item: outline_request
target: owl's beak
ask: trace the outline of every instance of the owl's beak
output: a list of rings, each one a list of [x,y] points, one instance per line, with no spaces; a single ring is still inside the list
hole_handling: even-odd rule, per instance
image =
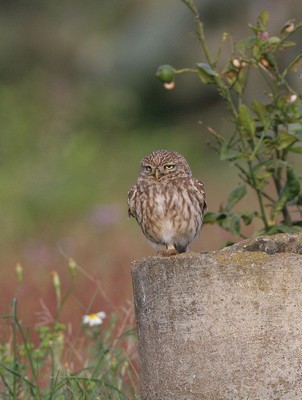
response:
[[[158,181],[160,179],[162,175],[158,169],[155,169],[155,177]]]

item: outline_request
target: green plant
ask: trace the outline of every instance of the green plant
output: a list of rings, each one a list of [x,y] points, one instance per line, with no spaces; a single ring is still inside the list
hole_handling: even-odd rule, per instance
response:
[[[12,327],[8,341],[0,340],[0,397],[4,399],[42,399],[55,400],[78,399],[123,400],[138,399],[137,390],[138,377],[135,365],[135,335],[131,325],[131,307],[122,314],[112,313],[107,319],[104,312],[86,315],[76,334],[72,338],[68,333],[67,324],[60,322],[60,315],[68,298],[72,296],[76,272],[81,271],[86,274],[74,261],[70,259],[69,268],[72,279],[70,287],[63,296],[59,275],[54,271],[53,276],[53,284],[57,306],[57,312],[53,317],[45,304],[44,309],[45,322],[37,326],[34,331],[25,328],[21,322],[18,314],[17,299],[13,300],[12,314],[0,316],[1,320],[7,321]],[[16,268],[19,285],[22,284],[23,274],[22,268],[19,263]],[[102,292],[101,286],[96,283],[96,292]],[[93,305],[93,299],[87,310],[88,312]],[[34,334],[39,337],[33,339]],[[106,318],[107,322],[102,322]]]
[[[252,34],[235,43],[231,35],[224,33],[219,47],[215,55],[211,54],[205,35],[204,26],[196,6],[192,0],[182,0],[194,15],[197,29],[197,36],[203,51],[205,62],[196,64],[195,68],[178,70],[168,65],[160,66],[156,76],[170,87],[177,75],[186,72],[193,72],[198,74],[203,84],[213,85],[226,103],[234,125],[234,131],[231,137],[226,137],[208,128],[214,139],[212,146],[223,161],[227,161],[238,168],[241,185],[231,192],[226,202],[218,212],[208,212],[205,217],[205,223],[216,223],[233,234],[243,237],[242,225],[249,225],[256,218],[260,219],[261,227],[257,234],[273,234],[279,232],[292,232],[302,225],[302,194],[300,188],[300,179],[289,159],[291,153],[302,155],[301,95],[290,85],[291,75],[297,72],[301,66],[302,52],[298,51],[284,67],[280,60],[280,53],[296,44],[288,39],[302,27],[302,23],[289,22],[284,25],[279,36],[269,36],[267,29],[269,14],[264,10],[258,18],[256,25],[250,25]],[[265,101],[262,93],[249,104],[246,95],[247,89],[253,78],[251,73],[260,75],[265,87]],[[237,212],[233,209],[247,193],[248,186],[256,194],[259,210]],[[221,62],[223,47],[228,40],[231,44],[231,52],[226,63]]]

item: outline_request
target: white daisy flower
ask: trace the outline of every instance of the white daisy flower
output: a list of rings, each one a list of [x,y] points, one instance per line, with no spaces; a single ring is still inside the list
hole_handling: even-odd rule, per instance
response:
[[[92,327],[97,326],[102,324],[104,319],[106,318],[106,313],[102,311],[101,312],[89,314],[82,317],[82,320],[83,324],[88,325]]]
[[[295,94],[293,94],[289,96],[288,102],[291,104],[295,102],[298,98],[299,97]]]

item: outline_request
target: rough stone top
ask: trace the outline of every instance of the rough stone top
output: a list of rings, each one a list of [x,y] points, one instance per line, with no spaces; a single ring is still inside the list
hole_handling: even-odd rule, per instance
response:
[[[239,251],[258,252],[264,252],[268,254],[285,253],[289,253],[302,254],[302,233],[293,234],[284,233],[271,236],[262,236],[242,241],[230,247],[223,250],[224,251],[234,251],[241,252]]]
[[[173,264],[181,264],[185,261],[188,266],[196,258],[221,257],[227,257],[233,254],[242,254],[255,253],[263,253],[268,256],[276,254],[288,253],[295,255],[302,255],[302,231],[301,233],[293,234],[283,233],[270,236],[261,236],[254,238],[244,240],[226,248],[209,252],[194,253],[190,252],[170,257],[163,257],[159,255],[143,258],[145,259],[134,261],[132,264],[132,268],[138,268],[142,265],[148,265],[150,261],[157,263],[168,265]]]

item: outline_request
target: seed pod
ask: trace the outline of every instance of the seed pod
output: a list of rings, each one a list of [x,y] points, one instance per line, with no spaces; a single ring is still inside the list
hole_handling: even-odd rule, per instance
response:
[[[169,83],[173,81],[175,76],[176,71],[175,70],[172,66],[168,65],[163,65],[158,68],[156,75],[159,79],[161,81],[165,83]]]
[[[283,27],[281,31],[281,34],[289,33],[293,32],[293,31],[295,28],[294,20],[289,20]]]
[[[232,65],[236,68],[240,68],[241,67],[241,63],[240,59],[236,58],[235,57],[232,61]]]
[[[164,83],[164,85],[165,89],[170,90],[174,89],[175,87],[175,83],[173,80],[172,82],[168,82]]]

